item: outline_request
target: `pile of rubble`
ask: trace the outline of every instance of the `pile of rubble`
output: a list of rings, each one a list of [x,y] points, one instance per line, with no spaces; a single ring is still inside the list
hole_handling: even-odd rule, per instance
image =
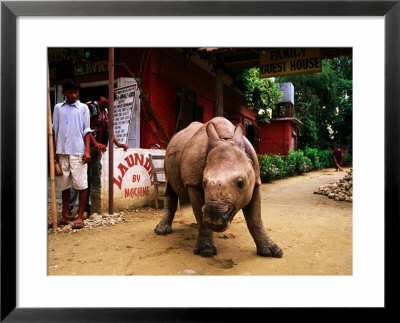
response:
[[[336,201],[344,201],[352,203],[353,199],[353,170],[351,169],[346,171],[346,175],[339,180],[333,183],[325,184],[319,187],[319,190],[314,192],[314,194],[325,195],[332,199]]]
[[[79,230],[92,230],[97,227],[101,227],[114,226],[122,222],[128,222],[123,212],[113,215],[99,215],[95,213],[88,218],[84,220],[85,226],[81,229],[72,229],[73,220],[70,220],[70,224],[66,225],[61,225],[56,228],[58,229],[53,230],[49,218],[48,233],[70,233],[75,232]]]

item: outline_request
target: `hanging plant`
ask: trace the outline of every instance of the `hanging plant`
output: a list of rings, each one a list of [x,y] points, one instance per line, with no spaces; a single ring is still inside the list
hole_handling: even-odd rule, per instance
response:
[[[242,87],[248,108],[252,110],[256,110],[258,114],[258,122],[268,122],[271,117],[271,111],[276,108],[276,103],[278,103],[284,94],[279,89],[279,84],[275,83],[273,79],[260,79],[259,74],[259,68],[252,68],[242,72],[239,77],[242,84]]]

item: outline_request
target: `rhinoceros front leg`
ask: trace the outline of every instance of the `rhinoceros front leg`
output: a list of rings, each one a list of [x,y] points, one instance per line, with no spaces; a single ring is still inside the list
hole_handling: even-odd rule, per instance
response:
[[[247,223],[248,228],[256,244],[257,250],[257,254],[268,257],[282,257],[283,254],[281,249],[271,240],[267,234],[262,222],[261,218],[260,197],[260,187],[256,187],[254,190],[252,200],[247,206],[243,208],[243,212]]]
[[[213,237],[213,231],[209,229],[204,225],[203,221],[203,217],[202,208],[204,205],[204,195],[203,190],[195,187],[188,187],[188,191],[193,210],[195,216],[197,221],[198,235],[197,241],[194,248],[194,254],[199,254],[204,257],[211,257],[217,254],[217,250],[214,244]]]
[[[172,224],[175,214],[177,208],[178,198],[177,194],[174,192],[169,183],[168,182],[164,198],[164,203],[163,214],[161,219],[159,223],[154,230],[157,234],[161,235],[164,234],[168,234],[172,232]]]

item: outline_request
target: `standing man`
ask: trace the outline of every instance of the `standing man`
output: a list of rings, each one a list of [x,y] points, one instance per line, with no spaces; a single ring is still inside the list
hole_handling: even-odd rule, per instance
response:
[[[105,152],[108,144],[108,126],[109,122],[108,115],[108,108],[109,104],[108,95],[108,90],[105,90],[104,93],[100,93],[98,101],[90,101],[86,103],[90,111],[90,126],[92,130],[90,134],[90,141],[92,145],[91,150],[91,155],[96,157],[98,155],[98,151]],[[88,165],[88,188],[84,211],[84,218],[89,217],[91,213],[89,200],[90,200],[90,185],[93,178],[92,171],[96,166],[90,162]],[[69,216],[72,216],[72,210],[78,197],[77,191],[73,188],[71,188],[71,197],[69,205]],[[126,151],[129,147],[127,145],[119,143],[114,134],[113,135],[113,142],[117,147],[122,148]]]
[[[79,208],[77,220],[73,223],[72,228],[77,229],[83,228],[84,224],[84,209],[87,196],[87,163],[91,160],[90,151],[90,134],[92,131],[90,127],[90,114],[87,105],[83,104],[78,100],[80,85],[72,79],[67,79],[62,85],[62,92],[66,99],[64,102],[56,104],[53,113],[53,121],[55,156],[56,161],[60,163],[62,170],[62,175],[57,177],[58,188],[62,191],[62,215],[57,224],[64,225],[69,224],[68,214],[68,210],[70,199],[70,188],[72,187],[79,191]]]

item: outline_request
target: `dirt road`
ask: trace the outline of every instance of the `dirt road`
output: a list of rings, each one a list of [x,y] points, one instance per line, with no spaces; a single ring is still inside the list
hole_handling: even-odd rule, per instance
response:
[[[283,257],[278,259],[257,256],[254,242],[248,231],[243,214],[240,210],[227,231],[214,234],[218,255],[212,258],[205,258],[192,254],[197,232],[195,221],[190,205],[182,206],[181,213],[176,215],[173,225],[173,233],[166,236],[158,236],[153,231],[161,216],[161,210],[146,208],[123,213],[124,220],[115,225],[97,227],[91,230],[85,229],[70,233],[48,233],[48,275],[55,275],[352,275],[352,203],[335,201],[313,193],[320,185],[332,182],[344,176],[344,172],[335,172],[331,168],[285,179],[262,185],[262,219],[269,235],[283,250]]]

